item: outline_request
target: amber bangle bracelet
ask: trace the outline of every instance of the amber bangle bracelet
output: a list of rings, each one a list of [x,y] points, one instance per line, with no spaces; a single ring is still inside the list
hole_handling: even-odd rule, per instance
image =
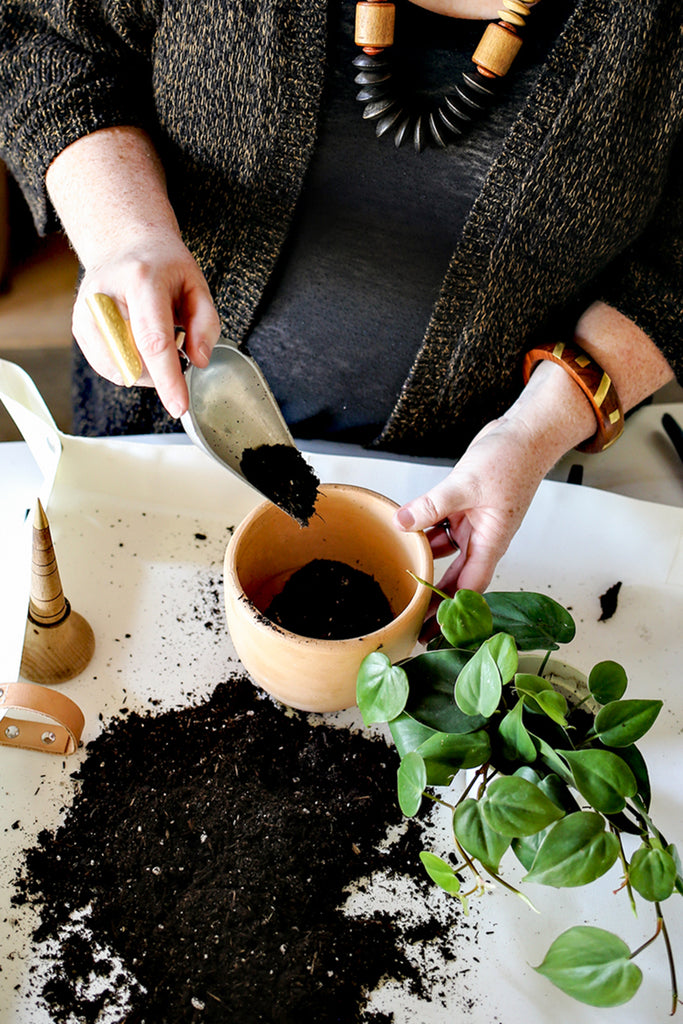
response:
[[[593,453],[603,451],[617,440],[623,431],[624,417],[620,401],[610,377],[584,350],[574,343],[540,343],[526,354],[523,365],[523,376],[525,385],[538,363],[543,360],[548,360],[562,367],[580,388],[592,406],[597,422],[596,434],[576,447],[578,451]]]

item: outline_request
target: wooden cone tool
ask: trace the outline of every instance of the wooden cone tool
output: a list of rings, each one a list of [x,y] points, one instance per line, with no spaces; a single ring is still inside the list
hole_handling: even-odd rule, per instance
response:
[[[91,627],[83,617],[72,610],[63,592],[48,521],[40,501],[38,500],[33,527],[32,568],[31,591],[20,673],[22,677],[36,683],[49,684],[61,683],[79,674],[87,666],[94,652],[95,642]]]

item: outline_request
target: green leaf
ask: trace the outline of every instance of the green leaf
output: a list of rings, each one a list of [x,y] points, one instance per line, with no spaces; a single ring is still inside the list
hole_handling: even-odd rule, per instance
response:
[[[402,759],[398,771],[398,799],[401,810],[406,817],[411,817],[415,815],[420,807],[424,790],[427,784],[427,774],[425,765],[421,756],[415,752],[411,752]]]
[[[514,678],[514,684],[518,694],[524,699],[524,703],[532,711],[545,714],[557,724],[563,727],[567,726],[566,714],[568,705],[565,697],[556,691],[548,680],[536,675],[524,673],[517,673]]]
[[[490,784],[482,801],[483,813],[491,828],[505,836],[516,837],[532,835],[565,815],[563,811],[533,783],[521,777],[511,776],[496,779]]]
[[[591,694],[601,705],[621,698],[627,687],[627,676],[622,666],[613,661],[606,660],[596,664],[590,672],[588,683]]]
[[[459,804],[454,813],[453,824],[455,836],[463,848],[474,858],[478,860],[494,874],[498,873],[500,860],[510,844],[510,837],[501,835],[492,828],[483,814],[479,801],[471,798]]]
[[[569,612],[547,595],[530,592],[487,592],[485,597],[493,616],[492,631],[509,633],[514,637],[520,650],[556,650],[559,644],[571,642],[575,634],[575,623]]]
[[[490,717],[498,706],[502,693],[501,675],[488,645],[484,643],[462,670],[455,685],[455,701],[463,713],[470,716],[480,715],[486,718]]]
[[[602,707],[595,718],[595,730],[603,744],[610,747],[627,747],[634,743],[649,731],[664,704],[661,700],[616,700]]]
[[[656,902],[668,899],[673,893],[677,875],[677,866],[674,858],[669,851],[648,847],[643,845],[636,851],[631,859],[629,869],[629,878],[632,886],[643,898],[651,902]]]
[[[569,814],[573,813],[578,810],[578,805],[572,795],[565,781],[553,773],[541,778],[535,770],[528,766],[522,766],[514,772],[515,776],[525,778],[533,782],[560,808]],[[551,824],[544,829],[530,836],[515,838],[512,842],[512,849],[515,855],[528,872],[530,871],[539,849],[546,836],[555,824]]]
[[[393,666],[389,658],[377,650],[366,656],[361,663],[357,679],[357,702],[365,724],[389,722],[403,711],[408,697],[409,687],[407,675],[401,667]]]
[[[488,648],[499,670],[503,685],[505,685],[511,681],[517,670],[519,661],[517,649],[514,638],[509,634],[502,632],[496,632],[485,644]]]
[[[491,611],[486,601],[478,592],[462,589],[457,592],[453,598],[442,601],[437,608],[437,621],[445,638],[455,647],[461,647],[480,642],[490,637],[493,631]]]
[[[543,738],[533,736],[538,744],[540,757],[543,762],[568,785],[575,785],[573,774],[568,769],[566,764],[553,748]]]
[[[624,760],[610,750],[587,749],[578,751],[562,751],[562,756],[568,761],[573,773],[577,789],[585,797],[595,810],[606,814],[615,813],[623,809],[626,799],[635,795],[637,791],[637,783],[633,773]]]
[[[475,731],[483,726],[486,720],[481,716],[467,716],[459,709],[453,698],[454,683],[459,673],[472,656],[471,652],[446,649],[421,653],[401,664],[408,676],[410,691],[406,711],[414,718],[438,732],[463,733]]]
[[[546,977],[568,995],[588,1005],[599,1007],[619,1006],[630,1000],[638,989],[642,980],[642,972],[630,958],[629,948],[619,937],[603,929],[587,926],[576,926],[562,933],[552,944],[543,962],[535,970]]]
[[[530,871],[523,880],[558,887],[573,887],[589,884],[610,869],[619,855],[619,844],[616,836],[605,831],[605,822],[601,815],[594,812],[578,811],[567,816],[553,825],[540,846]]]
[[[635,745],[626,747],[622,747],[615,751],[620,758],[625,761],[633,773],[637,783],[638,788],[637,793],[641,800],[646,811],[649,808],[651,799],[651,792],[648,768],[643,756]]]
[[[675,890],[680,894],[683,895],[683,866],[677,849],[674,844],[669,844],[666,849],[666,851],[672,858],[676,867],[676,871],[677,873],[674,886]]]
[[[431,786],[448,786],[459,770],[477,767],[488,761],[490,754],[490,740],[485,730],[463,735],[457,734],[435,733],[424,741],[419,747],[417,751],[425,762],[427,773],[427,784]]]
[[[523,722],[522,714],[523,710],[523,701],[520,699],[512,710],[508,712],[501,722],[498,731],[502,740],[504,756],[511,761],[517,761],[532,762],[536,759],[537,753],[536,747]]]
[[[434,730],[418,722],[405,712],[404,712],[389,723],[389,728],[400,757],[404,758],[407,753],[417,750],[421,744],[435,734]]]
[[[428,851],[421,851],[420,859],[428,875],[437,886],[459,899],[467,914],[467,900],[460,895],[461,884],[452,866],[436,855]]]

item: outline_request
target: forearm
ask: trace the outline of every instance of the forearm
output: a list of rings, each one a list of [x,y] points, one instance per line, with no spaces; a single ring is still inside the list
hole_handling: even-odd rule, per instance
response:
[[[154,385],[168,411],[176,418],[186,411],[189,397],[176,350],[174,324],[182,324],[185,331],[184,351],[195,365],[206,366],[221,328],[206,281],[183,241],[166,190],[164,173],[156,152],[145,133],[134,127],[112,127],[87,135],[63,150],[47,169],[46,184],[53,204],[85,271],[71,318],[75,338],[94,369],[117,384],[123,379],[88,307],[88,297],[100,291],[112,297],[128,320],[143,361],[143,371],[138,383]]]
[[[435,556],[451,555],[450,537],[457,545],[460,553],[450,564],[438,587],[451,593],[460,586],[483,590],[488,586],[496,566],[517,530],[542,479],[562,455],[596,433],[596,417],[591,403],[563,367],[545,359],[539,363],[508,412],[482,429],[449,475],[428,492],[403,506],[396,514],[396,525],[403,530],[427,529]],[[596,302],[582,317],[576,329],[576,342],[610,375],[626,412],[674,376],[665,358],[642,331],[611,307]],[[448,519],[448,535],[440,526]]]
[[[164,172],[158,157],[147,135],[136,127],[112,127],[84,136],[63,150],[51,164],[45,177],[48,193],[63,226],[83,266],[88,269],[101,264],[121,249],[134,249],[137,239],[170,233],[180,238],[177,222],[167,196]]]
[[[595,415],[588,400],[562,367],[543,361],[536,368],[519,398],[502,419],[521,432],[521,440],[543,476],[562,455],[594,434],[596,429]],[[673,371],[660,351],[636,325],[614,309],[602,303],[594,303],[577,322],[575,341],[610,377],[621,402],[623,411],[627,412],[673,378]]]

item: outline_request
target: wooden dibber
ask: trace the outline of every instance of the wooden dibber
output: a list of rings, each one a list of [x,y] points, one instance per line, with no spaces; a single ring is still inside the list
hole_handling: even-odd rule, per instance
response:
[[[84,670],[94,654],[95,640],[91,627],[81,615],[73,611],[63,592],[48,521],[40,501],[38,500],[33,527],[32,572],[31,591],[20,673],[22,677],[36,683],[51,685],[69,680]]]

